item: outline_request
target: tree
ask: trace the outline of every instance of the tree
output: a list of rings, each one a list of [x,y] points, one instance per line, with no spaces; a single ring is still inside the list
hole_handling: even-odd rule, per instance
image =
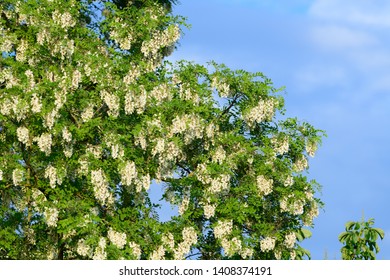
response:
[[[173,64],[163,60],[180,36],[180,27],[185,25],[183,18],[171,15],[169,1],[112,1],[6,0],[1,2],[0,43],[2,55],[0,67],[0,259],[181,259],[185,258],[214,259],[298,259],[310,254],[298,242],[311,236],[309,230],[323,202],[315,196],[319,185],[313,180],[309,181],[304,172],[308,167],[308,156],[313,156],[325,132],[294,118],[276,121],[276,115],[284,112],[284,101],[270,80],[261,73],[251,73],[241,70],[234,71],[215,62],[205,66],[183,61]],[[160,222],[158,208],[148,197],[154,182],[162,182],[165,186],[164,199],[179,208],[179,214],[167,222]]]
[[[343,243],[344,246],[341,249],[342,259],[347,260],[376,260],[376,255],[379,251],[379,247],[376,242],[379,236],[382,240],[384,237],[384,231],[379,228],[373,228],[374,221],[373,217],[367,221],[362,220],[361,222],[347,222],[346,224],[345,231],[339,235],[339,241]]]

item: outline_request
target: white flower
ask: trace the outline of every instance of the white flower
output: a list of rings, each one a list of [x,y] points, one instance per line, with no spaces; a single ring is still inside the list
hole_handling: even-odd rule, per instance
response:
[[[240,252],[242,247],[241,240],[236,237],[235,237],[231,240],[230,241],[224,238],[221,241],[222,248],[224,249],[225,254],[229,257],[233,256],[235,253]]]
[[[126,243],[127,243],[126,238],[126,234],[124,233],[120,233],[115,231],[111,228],[110,228],[107,235],[110,241],[116,246],[120,249],[123,249]]]
[[[260,99],[257,105],[251,109],[243,116],[243,118],[248,124],[251,128],[255,123],[259,123],[263,121],[267,121],[271,120],[274,114],[275,108],[277,104],[277,100],[273,99],[270,99],[266,100]]]
[[[92,170],[91,173],[91,181],[92,185],[93,185],[95,198],[102,204],[105,204],[106,202],[110,202],[111,198],[111,194],[108,188],[108,185],[104,172],[100,169],[96,170]]]
[[[132,250],[133,255],[137,258],[135,259],[139,259],[141,258],[141,254],[142,252],[140,247],[137,243],[133,242],[129,242],[129,246]]]
[[[164,259],[165,251],[164,247],[162,245],[160,246],[153,252],[149,258],[151,260],[162,260]]]
[[[102,90],[100,94],[101,95],[101,99],[106,103],[109,109],[107,113],[108,113],[109,116],[116,117],[119,115],[119,97],[117,96],[118,95],[112,94],[104,90]]]
[[[208,190],[209,190],[209,192],[213,193],[213,194],[222,192],[223,191],[229,190],[230,186],[230,175],[226,174],[221,174],[220,176],[216,178],[212,178],[210,184],[211,182],[211,184]]]
[[[173,250],[175,246],[175,242],[174,237],[172,233],[168,232],[169,233],[165,233],[162,237],[162,242],[164,246],[168,247],[168,248]]]
[[[138,171],[137,173],[136,167],[134,162],[130,161],[128,161],[124,167],[120,170],[121,179],[121,183],[126,186],[130,186],[132,183],[137,177]]]
[[[94,114],[94,106],[92,105],[90,105],[86,108],[85,108],[81,115],[81,118],[83,122],[87,122],[92,119],[92,118]]]
[[[240,254],[243,259],[251,258],[253,255],[253,249],[251,248],[245,248],[241,250]]]
[[[302,155],[294,162],[293,166],[293,170],[296,172],[300,172],[303,171],[308,168],[308,163],[306,157],[303,155]]]
[[[204,213],[205,218],[208,219],[214,216],[216,207],[215,205],[207,204],[206,203],[203,207]]]
[[[3,172],[4,171],[0,170],[0,181],[3,180]]]
[[[13,183],[15,186],[19,186],[20,184],[23,180],[23,176],[24,174],[22,170],[18,169],[14,169],[12,175]]]
[[[273,191],[272,186],[273,188],[273,180],[271,179],[266,179],[263,175],[259,175],[257,178],[257,185],[259,192],[260,195],[264,195],[264,196],[269,194]]]
[[[46,207],[44,213],[44,217],[45,215],[46,222],[49,227],[56,227],[57,225],[58,217],[58,213],[59,213],[57,208]]]
[[[87,256],[89,255],[91,250],[90,246],[86,244],[84,239],[82,239],[78,241],[77,248],[76,250],[79,255],[83,256]]]
[[[294,179],[290,174],[285,180],[283,184],[284,184],[285,188],[286,187],[292,186],[294,182]]]
[[[220,146],[219,146],[216,150],[212,157],[212,161],[216,163],[222,164],[226,157],[226,153],[224,149]]]
[[[102,236],[99,240],[99,244],[98,245],[95,249],[93,257],[94,260],[105,260],[107,257],[107,253],[105,252],[106,242],[105,238],[103,237]]]
[[[214,236],[219,239],[220,239],[231,233],[231,232],[233,228],[233,222],[232,220],[224,221],[220,221],[222,220],[218,221],[216,226],[214,228]]]
[[[42,103],[40,97],[35,93],[34,93],[31,98],[31,111],[34,113],[38,113],[40,112],[42,107]]]
[[[47,155],[47,156],[50,155],[51,151],[52,141],[52,135],[49,133],[44,133],[39,137],[35,137],[33,140],[37,142],[39,149]]]
[[[68,143],[72,141],[72,135],[69,131],[67,127],[64,127],[62,131],[62,136],[66,143],[67,141]]]
[[[315,142],[314,142],[311,141],[306,144],[306,151],[309,156],[314,157],[315,153],[317,149],[317,146]]]
[[[260,241],[260,248],[262,252],[267,252],[273,250],[275,246],[275,239],[270,237],[266,237]]]
[[[28,146],[29,146],[29,138],[30,140],[29,134],[29,130],[25,127],[18,127],[17,130],[17,136],[19,141]]]
[[[294,232],[292,232],[288,234],[285,237],[284,244],[285,244],[287,248],[293,248],[295,244],[296,240],[296,236]]]
[[[187,195],[185,195],[180,206],[178,211],[179,213],[179,215],[183,215],[186,210],[187,210],[189,203],[189,196]]]
[[[56,168],[51,165],[50,165],[46,168],[45,173],[45,178],[48,178],[50,182],[50,186],[53,188],[55,188],[56,184],[60,185],[62,182],[62,180],[58,177]]]

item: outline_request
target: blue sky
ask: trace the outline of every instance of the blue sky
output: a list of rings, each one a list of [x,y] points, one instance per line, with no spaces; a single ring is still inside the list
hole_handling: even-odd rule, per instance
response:
[[[234,69],[243,69],[255,72],[260,71],[272,79],[276,87],[286,86],[286,116],[299,118],[328,133],[315,158],[310,161],[309,177],[315,178],[323,187],[320,197],[327,204],[316,220],[312,238],[301,244],[312,252],[312,259],[324,259],[325,251],[329,259],[340,259],[340,244],[336,238],[344,229],[345,221],[360,220],[363,212],[366,218],[375,218],[375,226],[384,229],[387,235],[379,244],[381,249],[377,259],[390,259],[390,176],[388,158],[390,154],[390,52],[390,1],[382,0],[240,0],[206,0],[188,1],[182,0],[174,9],[174,13],[188,17],[192,28],[186,31],[177,50],[169,60],[185,59],[203,64],[211,60],[225,64]]]

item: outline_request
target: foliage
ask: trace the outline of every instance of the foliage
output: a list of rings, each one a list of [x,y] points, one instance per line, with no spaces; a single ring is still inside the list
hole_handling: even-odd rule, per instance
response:
[[[276,115],[284,112],[284,100],[265,75],[241,70],[234,71],[223,65],[210,63],[207,67],[183,61],[173,64],[163,58],[172,51],[185,23],[183,19],[172,15],[167,1],[117,1],[3,0],[0,7],[0,143],[0,259],[182,259],[190,256],[205,259],[292,259],[307,257],[310,253],[298,244],[310,235],[309,230],[323,202],[315,196],[319,186],[314,180],[309,181],[304,173],[308,166],[308,156],[313,156],[324,133],[305,122],[292,118],[276,121]],[[163,199],[179,209],[179,213],[167,222],[160,222],[158,206],[150,201],[150,191],[158,186],[153,182],[163,182],[164,188]]]
[[[341,250],[342,255],[342,259],[347,260],[372,260],[376,259],[376,255],[379,251],[379,247],[376,242],[379,236],[382,240],[384,237],[384,231],[379,228],[373,228],[374,220],[372,218],[367,221],[362,220],[361,222],[347,222],[346,225],[345,232],[341,233],[338,238],[340,242],[344,245]]]

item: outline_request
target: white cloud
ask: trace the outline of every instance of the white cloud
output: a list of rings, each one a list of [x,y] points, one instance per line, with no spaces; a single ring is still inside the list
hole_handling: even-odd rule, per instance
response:
[[[317,44],[321,48],[327,50],[348,50],[356,48],[361,48],[369,46],[374,46],[378,44],[376,37],[367,32],[345,26],[333,24],[329,24],[321,25],[316,24],[311,28],[310,33],[313,42]]]
[[[310,15],[318,19],[329,20],[341,22],[356,25],[362,25],[374,27],[390,27],[390,19],[389,15],[390,11],[390,1],[386,0],[315,0],[309,11]]]

